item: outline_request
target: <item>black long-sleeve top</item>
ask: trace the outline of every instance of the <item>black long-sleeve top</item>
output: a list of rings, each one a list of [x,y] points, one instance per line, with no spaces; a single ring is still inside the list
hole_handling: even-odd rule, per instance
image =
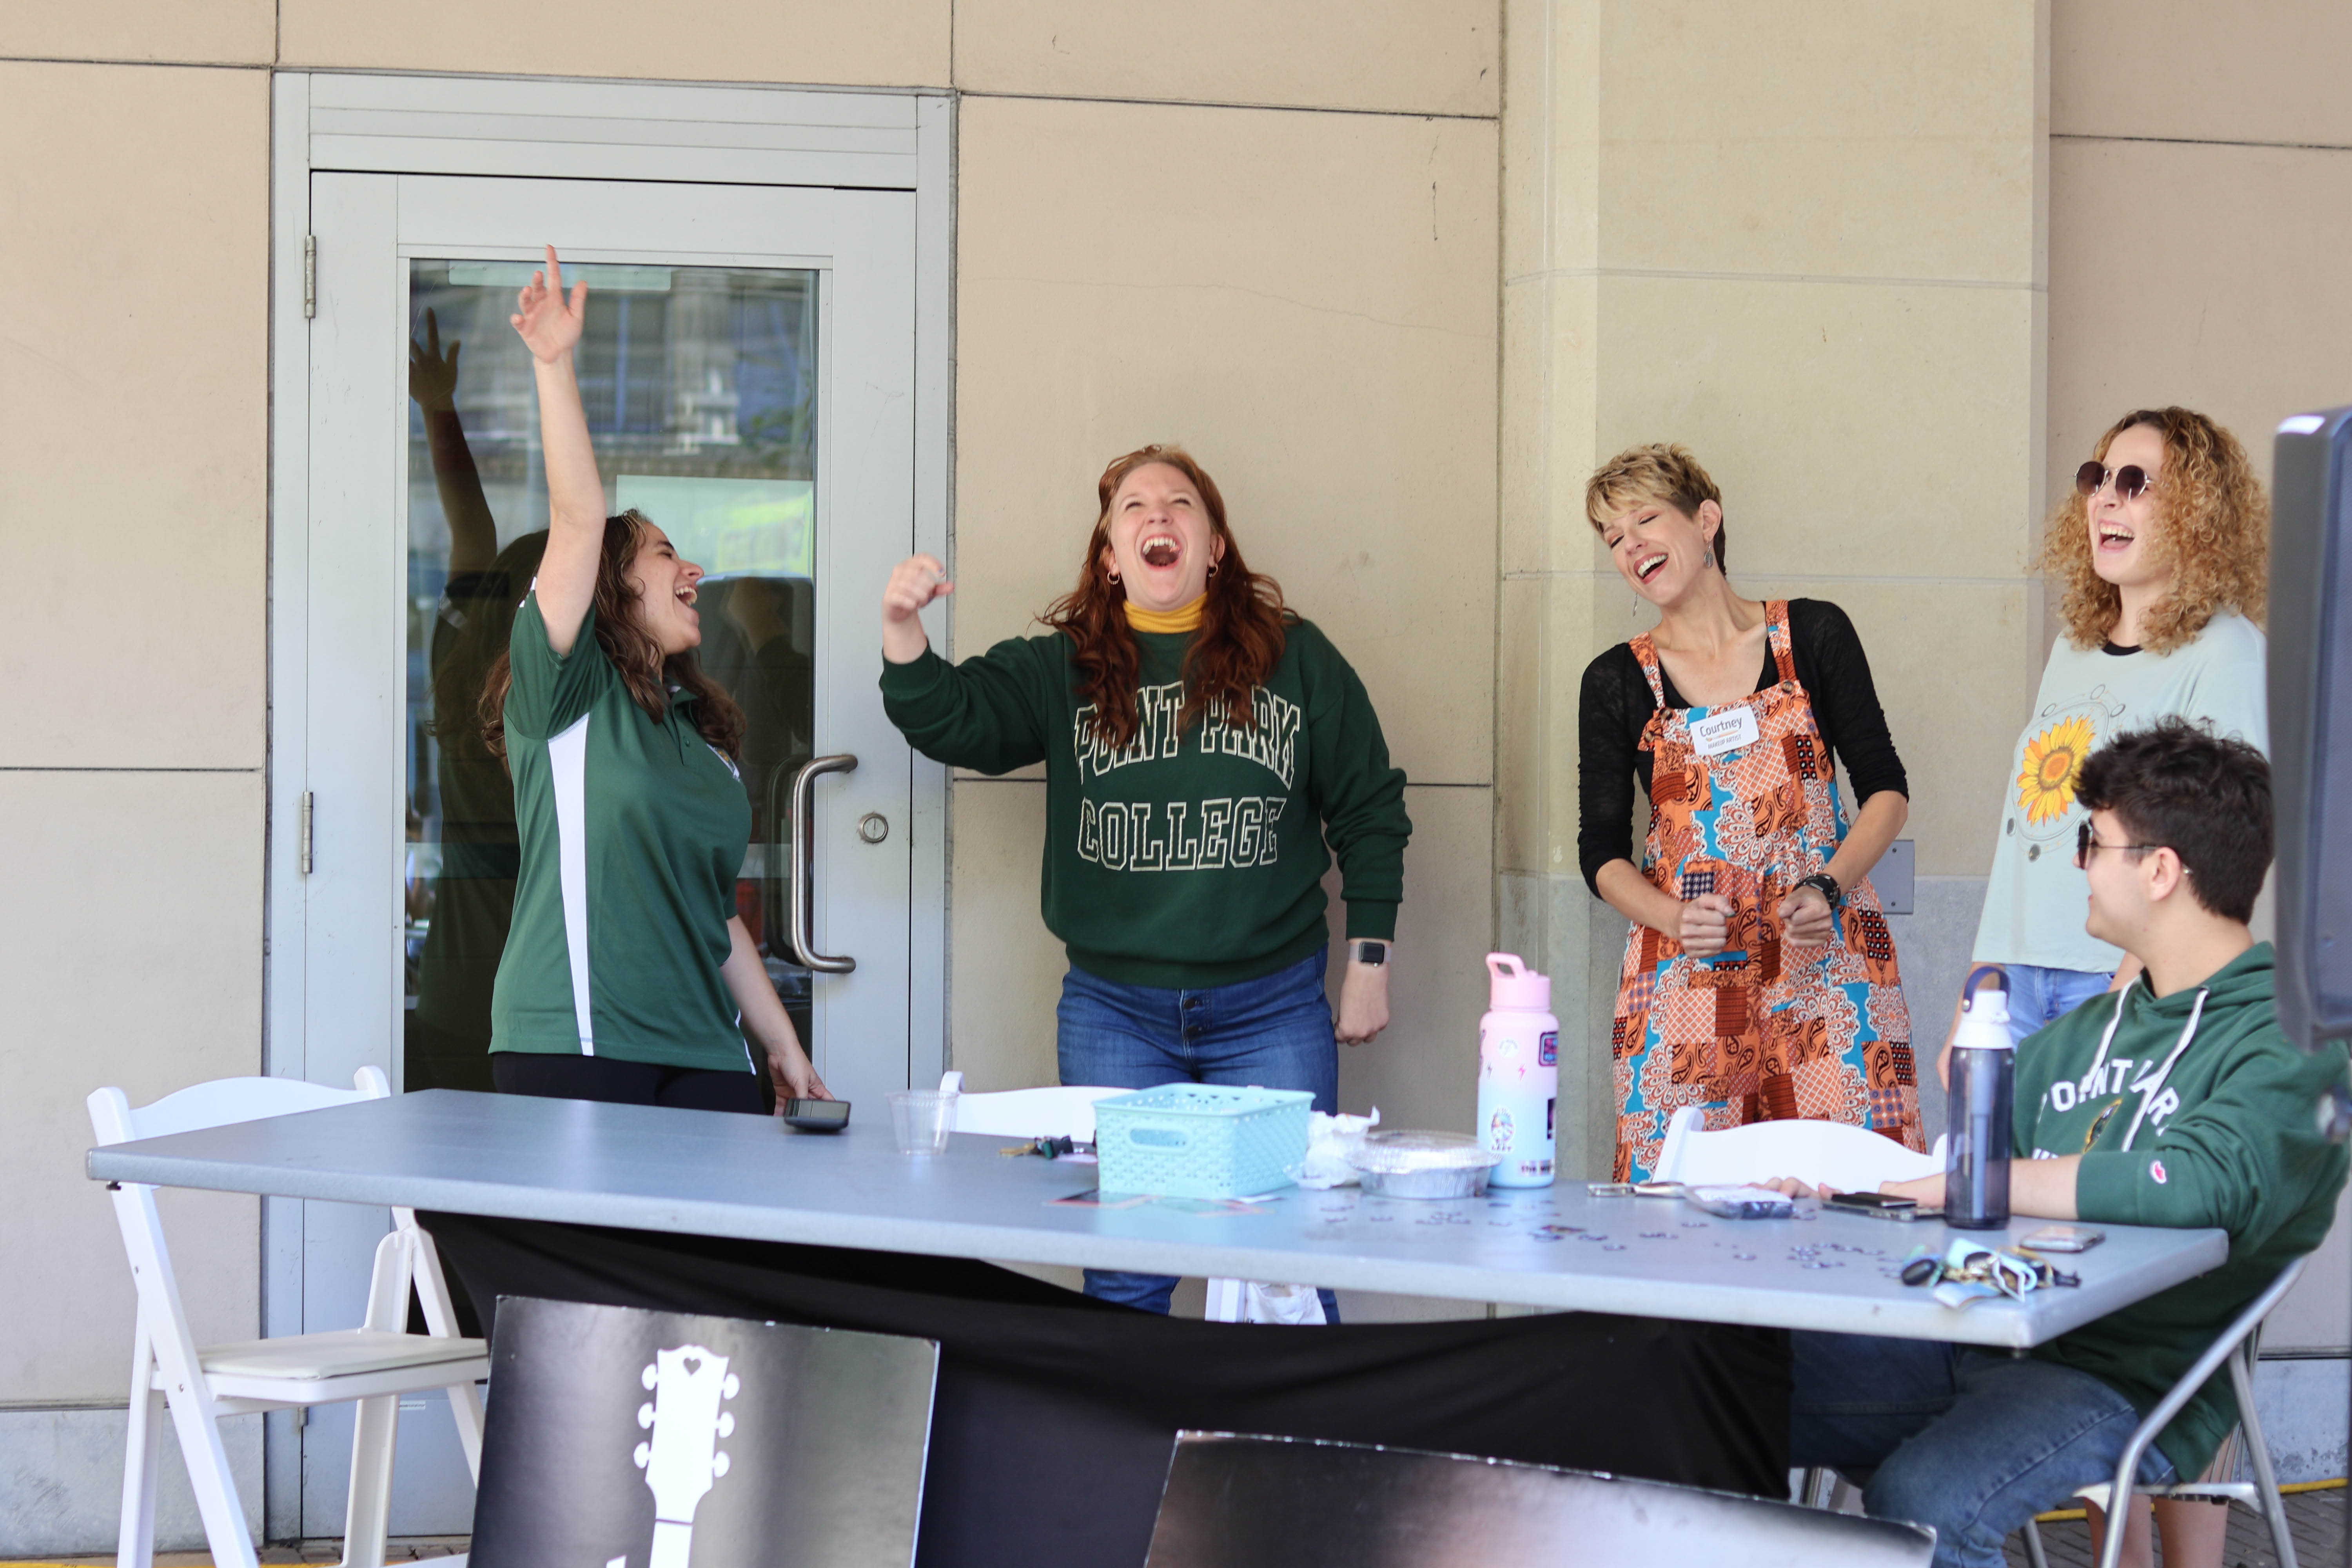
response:
[[[1591,660],[1582,678],[1580,716],[1579,862],[1586,880],[1598,897],[1597,872],[1613,859],[1634,860],[1631,823],[1635,777],[1648,790],[1654,755],[1640,743],[1656,703],[1631,644],[1620,644]],[[1907,778],[1889,733],[1861,641],[1846,614],[1833,603],[1793,598],[1787,605],[1795,673],[1808,698],[1833,766],[1842,760],[1857,803],[1886,789],[1907,795]],[[1756,691],[1778,683],[1779,675],[1768,641]],[[1668,707],[1689,707],[1661,665]]]

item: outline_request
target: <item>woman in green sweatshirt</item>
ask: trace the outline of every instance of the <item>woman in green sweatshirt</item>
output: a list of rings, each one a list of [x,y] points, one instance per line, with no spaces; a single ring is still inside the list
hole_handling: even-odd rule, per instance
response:
[[[882,597],[885,710],[915,748],[939,763],[996,775],[1044,761],[1048,784],[1042,914],[1071,961],[1057,1014],[1057,1056],[1063,1082],[1142,1089],[1182,1080],[1312,1090],[1318,1110],[1336,1112],[1337,1041],[1369,1042],[1388,1023],[1387,971],[1411,825],[1371,702],[1355,672],[1318,629],[1286,607],[1278,585],[1244,564],[1215,483],[1181,447],[1153,445],[1114,459],[1097,482],[1098,513],[1074,589],[1040,617],[1049,630],[951,666],[930,650],[918,613],[951,588],[938,560],[919,554],[898,566]],[[1350,948],[1336,1025],[1326,998],[1327,901],[1319,882],[1337,853]],[[1165,1312],[1172,1278],[1087,1271],[1088,1294]]]

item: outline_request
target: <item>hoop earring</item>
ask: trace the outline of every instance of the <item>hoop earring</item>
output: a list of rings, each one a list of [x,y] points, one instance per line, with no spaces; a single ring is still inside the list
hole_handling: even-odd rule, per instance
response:
[[[1108,574],[1108,579],[1110,584],[1115,586],[1120,584],[1122,580],[1119,573],[1115,569],[1111,569]]]
[[[1213,560],[1207,570],[1207,575],[1213,578],[1218,573],[1218,563]]]

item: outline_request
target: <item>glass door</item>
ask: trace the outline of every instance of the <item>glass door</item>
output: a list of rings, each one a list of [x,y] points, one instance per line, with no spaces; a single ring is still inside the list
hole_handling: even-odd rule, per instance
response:
[[[914,202],[909,193],[322,173],[310,177],[318,284],[310,339],[305,691],[303,756],[277,755],[275,766],[302,770],[310,855],[275,885],[303,910],[300,972],[272,980],[302,987],[304,1075],[331,1083],[373,1062],[404,1089],[488,1088],[488,1004],[518,870],[513,806],[503,767],[483,742],[480,693],[546,542],[547,502],[530,361],[506,319],[542,244],[553,242],[590,297],[578,371],[611,511],[638,509],[709,572],[700,596],[703,666],[746,711],[742,780],[754,820],[735,901],[820,1071],[840,1097],[868,1101],[908,1083],[911,756],[879,709],[875,601],[891,564],[914,548]],[[302,1321],[308,1331],[355,1323],[383,1215],[312,1204],[303,1210]],[[395,1531],[464,1530],[471,1504],[445,1408],[423,1400],[403,1414]],[[301,1432],[304,1532],[339,1530],[348,1461],[349,1414],[321,1410]]]

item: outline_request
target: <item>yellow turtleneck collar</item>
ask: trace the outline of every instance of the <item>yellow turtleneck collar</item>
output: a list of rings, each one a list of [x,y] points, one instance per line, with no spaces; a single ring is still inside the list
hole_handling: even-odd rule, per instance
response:
[[[1168,612],[1154,611],[1139,606],[1131,600],[1122,602],[1126,616],[1130,626],[1137,631],[1154,633],[1188,633],[1197,630],[1202,623],[1206,596],[1205,593],[1182,607]]]

